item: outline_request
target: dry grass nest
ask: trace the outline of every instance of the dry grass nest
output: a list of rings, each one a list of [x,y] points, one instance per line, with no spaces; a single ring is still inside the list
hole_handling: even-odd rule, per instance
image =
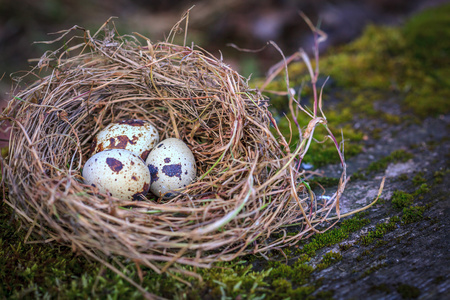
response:
[[[106,24],[94,35],[80,27],[61,33],[59,40],[66,39],[64,46],[43,56],[32,71],[22,78],[22,89],[16,93],[1,116],[1,123],[9,122],[11,133],[8,157],[2,159],[3,179],[8,196],[5,200],[30,227],[28,236],[37,233],[47,242],[56,240],[93,257],[124,256],[161,273],[180,264],[206,267],[216,260],[230,260],[240,255],[251,253],[265,253],[269,250],[293,244],[315,231],[315,227],[336,207],[339,192],[322,204],[315,202],[303,181],[305,175],[297,166],[295,157],[303,154],[301,149],[292,154],[268,109],[268,99],[249,87],[246,80],[222,61],[196,46],[177,45],[169,42],[174,33],[164,42],[154,43],[138,34],[120,36],[112,26]],[[124,119],[144,119],[155,125],[161,138],[177,137],[185,141],[195,156],[198,168],[196,180],[174,199],[163,201],[149,194],[143,201],[122,201],[100,193],[94,187],[84,184],[81,172],[94,136],[109,123]],[[297,234],[286,235],[285,226],[298,223]]]

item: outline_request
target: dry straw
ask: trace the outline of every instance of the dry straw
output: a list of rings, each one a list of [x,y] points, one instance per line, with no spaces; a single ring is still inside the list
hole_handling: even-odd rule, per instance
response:
[[[205,267],[218,260],[229,260],[248,253],[265,253],[269,250],[291,245],[315,232],[317,225],[339,206],[338,202],[346,182],[345,171],[338,190],[327,202],[319,203],[304,182],[305,174],[298,166],[308,149],[315,127],[320,124],[326,125],[326,118],[317,116],[317,107],[321,108],[320,97],[316,99],[309,126],[302,133],[303,138],[292,153],[268,110],[268,100],[258,91],[249,87],[246,80],[224,63],[199,47],[173,44],[173,38],[187,14],[174,28],[165,42],[154,43],[138,34],[120,36],[109,20],[94,34],[77,26],[62,33],[56,41],[67,40],[59,50],[44,54],[33,70],[21,79],[30,83],[14,96],[1,116],[1,123],[9,122],[11,133],[8,158],[2,159],[2,174],[8,197],[3,199],[30,226],[27,239],[36,232],[47,242],[56,241],[69,245],[117,270],[104,259],[109,255],[129,258],[158,272],[179,270],[178,264]],[[114,199],[83,183],[81,171],[89,155],[89,149],[94,135],[111,122],[130,118],[144,119],[155,125],[162,138],[177,137],[185,141],[194,153],[198,168],[197,179],[175,198],[165,203],[149,195],[147,200],[130,202]],[[296,235],[279,234],[276,238],[270,237],[273,232],[283,233],[289,224],[300,224]],[[295,99],[291,94],[291,106]]]

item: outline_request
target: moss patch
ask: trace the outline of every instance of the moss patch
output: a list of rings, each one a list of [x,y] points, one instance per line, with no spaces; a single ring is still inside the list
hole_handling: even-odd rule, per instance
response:
[[[410,285],[404,284],[399,284],[397,288],[397,292],[400,294],[403,299],[414,299],[419,297],[421,293],[420,294],[420,290],[416,287]]]
[[[426,183],[426,179],[422,176],[424,176],[423,172],[420,172],[414,176],[412,180],[414,185],[420,185],[424,183]]]
[[[202,282],[194,278],[175,273],[173,274],[191,283],[191,287],[187,286],[174,278],[166,274],[158,275],[146,268],[142,268],[143,273],[142,284],[148,291],[167,298],[179,298],[202,299],[206,294],[214,298],[233,297],[247,298],[251,295],[271,299],[279,299],[280,295],[294,299],[309,297],[318,287],[317,283],[311,281],[310,276],[315,270],[325,268],[338,261],[342,256],[338,253],[326,253],[316,268],[307,263],[319,249],[339,242],[348,237],[349,233],[360,229],[370,222],[360,214],[342,222],[340,227],[336,227],[305,242],[303,247],[287,253],[297,261],[291,265],[272,261],[261,271],[253,271],[250,262],[254,256],[243,257],[232,262],[219,262],[214,269],[196,269],[203,278]],[[0,298],[20,298],[24,297],[41,298],[46,295],[53,298],[118,298],[139,299],[143,296],[118,275],[95,262],[90,262],[84,258],[73,253],[70,248],[61,246],[53,248],[45,244],[23,244],[24,232],[15,230],[19,224],[12,219],[12,223],[4,222],[0,223]],[[139,283],[138,270],[134,263],[122,261],[121,270],[132,279]],[[11,210],[3,203],[0,207],[0,219],[5,220],[11,217]],[[186,271],[194,271],[193,267],[179,266]],[[325,291],[323,295],[332,295],[332,291]]]
[[[395,230],[400,220],[398,216],[394,216],[386,223],[380,223],[376,225],[375,229],[369,232],[365,235],[360,237],[359,241],[362,245],[366,245],[366,246],[372,243],[377,239],[382,238],[386,233]]]
[[[339,161],[339,157],[334,144],[331,139],[328,138],[328,134],[324,127],[318,126],[315,131],[314,137],[318,142],[312,142],[309,150],[303,161],[310,164],[314,165],[314,167],[319,167],[327,164],[334,163]],[[343,123],[347,121],[347,117],[332,111],[330,111],[327,115],[328,126],[339,142],[341,142],[340,135],[341,129],[343,132],[345,141],[345,155],[348,157],[353,156],[361,152],[362,148],[360,142],[363,138],[364,134],[360,131],[356,130],[349,124]],[[279,119],[278,124],[280,130],[287,140],[292,142],[290,144],[291,151],[294,151],[297,146],[299,139],[299,134],[294,121],[291,115],[284,117]],[[297,117],[299,124],[304,129],[308,120],[300,114]]]
[[[413,18],[405,24],[402,31],[405,41],[405,45],[409,50],[407,53],[408,60],[413,63],[404,72],[407,76],[405,83],[411,86],[415,86],[408,95],[405,100],[406,104],[416,113],[421,116],[425,116],[449,112],[450,103],[446,100],[449,96],[450,78],[450,69],[446,66],[450,65],[450,6],[449,4],[427,10]],[[418,69],[422,72],[415,73]],[[421,83],[421,85],[415,85]]]
[[[427,185],[429,184],[424,183],[420,185],[420,186],[414,193],[415,196],[419,196],[422,197],[423,195],[424,194],[429,192],[430,190],[429,186]]]
[[[423,206],[411,206],[403,209],[402,221],[406,224],[407,224],[419,221],[423,219],[423,214],[425,210],[425,207]]]
[[[447,170],[439,171],[435,171],[434,175],[433,173],[434,183],[437,184],[441,184],[445,175],[450,173],[450,169],[445,169]]]
[[[90,294],[89,286],[91,286],[95,280],[89,281],[86,277],[86,272],[97,274],[100,266],[94,263],[90,263],[85,259],[72,253],[71,249],[67,247],[50,247],[44,244],[24,244],[25,232],[15,230],[20,224],[11,218],[11,209],[2,203],[0,206],[0,220],[11,220],[0,222],[0,298],[14,296],[19,298],[28,295],[33,297],[41,295],[46,292],[49,294],[56,294],[63,290],[67,293],[71,293],[76,290],[79,296],[85,296],[84,292]],[[97,285],[101,288],[105,286],[101,282]]]
[[[322,234],[314,236],[311,240],[300,249],[298,250],[297,254],[304,254],[310,257],[314,256],[319,249],[329,246],[334,245],[342,241],[347,238],[351,232],[355,232],[371,222],[367,219],[361,218],[361,215],[358,215],[350,219],[344,220],[339,228],[334,228]]]
[[[381,119],[391,124],[399,124],[407,118],[392,112],[386,102],[387,97],[391,99],[393,91],[397,96],[395,100],[407,113],[411,112],[415,117],[422,118],[450,113],[450,69],[446,66],[450,65],[450,4],[427,10],[413,17],[401,27],[390,27],[369,25],[359,39],[347,45],[330,50],[328,55],[321,58],[319,64],[323,75],[330,76],[335,86],[333,92],[341,102],[331,107],[325,95],[324,108],[331,128],[337,133],[341,127],[344,132],[344,137],[350,141],[346,145],[346,153],[348,157],[362,150],[351,142],[359,140],[354,136],[361,133],[347,124],[356,117]],[[310,81],[304,63],[292,63],[288,69],[292,87],[305,86],[301,91],[301,98],[311,102],[311,87],[302,83]],[[322,145],[312,151],[311,163],[318,165],[337,161],[336,153],[327,153],[328,148],[334,147]],[[270,99],[276,115],[282,116],[283,112],[288,112],[286,99],[276,96]],[[279,79],[274,81],[266,88],[270,90],[286,91],[282,73]],[[280,124],[284,135],[289,136],[288,124]],[[323,157],[314,157],[316,150],[321,151]],[[375,132],[374,138],[381,136],[380,132]],[[374,102],[379,102],[378,108],[374,107]],[[297,140],[299,136],[293,136],[293,141]]]
[[[369,171],[378,171],[386,169],[389,163],[392,163],[405,162],[414,157],[411,153],[404,150],[395,150],[389,155],[377,161],[370,164],[367,169]]]
[[[316,266],[318,270],[324,269],[328,267],[332,264],[337,262],[338,261],[342,260],[342,256],[340,253],[336,253],[331,251],[331,252],[326,253],[323,257],[321,262]]]
[[[315,267],[309,263],[319,249],[341,243],[353,233],[358,231],[369,224],[370,220],[364,217],[366,213],[360,213],[351,218],[343,220],[339,225],[322,234],[313,236],[297,248],[286,249],[285,253],[292,264],[285,264],[283,256],[273,256],[272,259],[279,259],[283,261],[269,261],[262,271],[254,271],[250,262],[254,260],[254,256],[247,256],[231,262],[219,262],[214,269],[196,269],[203,278],[203,282],[185,275],[173,273],[191,283],[190,287],[166,274],[158,275],[149,269],[143,268],[143,285],[151,292],[164,297],[173,298],[202,299],[206,295],[216,298],[228,297],[245,299],[251,296],[267,299],[280,299],[280,297],[295,299],[319,299],[332,297],[334,291],[325,291],[315,296],[311,296],[321,284],[312,280],[311,274],[326,268],[343,259],[343,254],[338,252],[327,252],[319,260]],[[52,248],[44,244],[23,244],[24,233],[15,229],[20,224],[0,222],[0,297],[12,298],[31,297],[37,298],[45,296],[68,298],[100,298],[104,297],[138,299],[142,297],[130,284],[111,271],[94,262],[90,262],[82,257],[76,255],[67,247]],[[400,220],[407,224],[420,220],[426,207],[410,206],[404,208],[402,218],[394,216],[387,222],[376,224],[375,228],[352,243],[339,245],[342,252],[357,244],[367,246],[375,243],[374,247],[382,246],[386,243],[379,243],[385,234],[397,228],[400,224]],[[132,279],[139,282],[138,270],[133,263],[122,262],[123,266],[122,270]],[[11,211],[3,203],[0,207],[0,217],[4,220],[10,217]],[[360,275],[363,277],[382,267],[384,263],[380,262]],[[195,271],[192,267],[178,266],[186,271]],[[424,192],[420,187],[412,195],[418,195],[418,191]],[[371,251],[367,249],[362,254],[371,255]]]
[[[394,208],[398,209],[402,209],[409,206],[413,204],[413,200],[414,196],[403,191],[397,190],[396,191],[395,190],[391,199],[392,204]]]
[[[450,6],[449,4],[430,9],[413,17],[400,28],[368,26],[361,38],[350,44],[335,50],[338,53],[333,53],[324,59],[322,67],[324,73],[332,76],[340,86],[352,89],[358,96],[361,91],[369,90],[374,94],[382,98],[384,91],[396,90],[404,96],[404,107],[411,110],[419,117],[424,117],[450,112],[450,105],[448,101],[450,81],[450,70],[445,66],[450,65]]]
[[[377,264],[371,267],[364,271],[364,273],[359,277],[362,278],[363,278],[384,267],[388,265],[385,263],[377,263]]]

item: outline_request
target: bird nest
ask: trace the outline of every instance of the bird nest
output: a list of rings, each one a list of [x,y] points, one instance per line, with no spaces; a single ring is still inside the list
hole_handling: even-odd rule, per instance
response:
[[[291,151],[268,109],[268,99],[249,86],[246,80],[221,60],[195,46],[178,45],[168,41],[154,43],[138,34],[122,36],[106,22],[94,35],[79,26],[63,32],[58,40],[67,39],[62,47],[43,56],[34,69],[21,79],[28,84],[12,98],[1,116],[1,123],[10,122],[9,156],[2,159],[3,177],[9,197],[5,200],[30,227],[29,235],[36,232],[47,241],[58,241],[97,259],[111,255],[129,258],[158,272],[169,270],[178,264],[206,267],[216,260],[229,260],[248,253],[265,253],[272,249],[294,244],[309,234],[317,231],[316,227],[336,206],[344,185],[325,203],[317,203],[304,180],[306,175],[299,167],[298,158],[305,157],[314,126],[325,120],[318,118],[312,119],[295,151]],[[197,178],[172,200],[162,200],[149,194],[141,201],[123,201],[99,192],[94,186],[83,183],[82,169],[90,154],[90,147],[96,134],[108,124],[125,119],[141,119],[153,123],[162,138],[177,137],[184,141],[193,152],[197,165]],[[297,223],[296,234],[286,235],[285,227]]]

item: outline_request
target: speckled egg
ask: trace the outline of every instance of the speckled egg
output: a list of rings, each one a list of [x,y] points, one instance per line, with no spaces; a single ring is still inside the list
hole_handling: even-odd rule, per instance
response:
[[[130,119],[128,120],[123,120],[110,124],[97,134],[91,146],[91,155],[109,149],[125,149],[133,152],[137,154],[145,161],[150,151],[159,141],[159,135],[155,127],[147,121],[136,119]]]
[[[176,190],[180,191],[193,181],[196,175],[196,166],[195,159],[191,151],[185,143],[179,139],[173,138],[169,138],[160,142],[150,153],[146,161],[151,177],[150,191],[157,196],[165,199],[169,199],[177,195],[174,193],[170,191]]]
[[[85,163],[82,174],[86,184],[88,184],[98,188],[101,193],[109,193],[114,197],[124,200],[139,200],[149,192],[150,178],[149,170],[144,161],[137,155],[131,151],[120,149],[110,149],[95,154]]]

